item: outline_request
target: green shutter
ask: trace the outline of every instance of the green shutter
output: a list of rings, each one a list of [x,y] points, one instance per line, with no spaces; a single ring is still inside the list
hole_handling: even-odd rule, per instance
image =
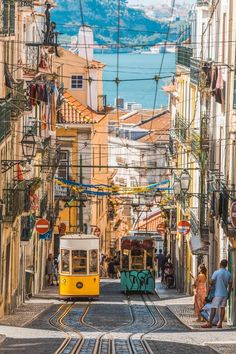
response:
[[[3,24],[2,28],[3,34],[7,34],[8,33],[9,19],[9,0],[3,0],[3,14],[2,18]]]
[[[10,34],[14,34],[15,32],[15,0],[10,0]]]

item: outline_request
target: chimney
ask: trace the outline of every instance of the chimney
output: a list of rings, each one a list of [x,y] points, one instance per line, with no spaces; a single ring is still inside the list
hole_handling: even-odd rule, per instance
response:
[[[81,26],[78,35],[79,51],[79,55],[85,59],[89,61],[92,61],[93,59],[93,52],[94,42],[93,31],[91,27],[86,25],[85,26]]]

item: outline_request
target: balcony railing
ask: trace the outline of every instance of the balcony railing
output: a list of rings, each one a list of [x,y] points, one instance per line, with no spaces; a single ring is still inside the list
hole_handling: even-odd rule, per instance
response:
[[[48,200],[48,196],[46,193],[42,198],[40,202],[40,217],[42,217],[46,214],[47,210]]]
[[[191,58],[193,54],[193,50],[192,48],[181,45],[179,45],[178,47],[177,45],[176,63],[179,65],[186,66],[184,67],[190,68],[190,64]]]
[[[212,4],[213,2],[214,4],[214,0],[197,0],[197,6],[208,6]]]
[[[208,75],[211,71],[211,65],[212,65],[210,61],[203,60],[199,58],[191,58],[190,61],[190,82],[197,85],[200,84],[202,88],[209,89],[211,84],[210,80],[210,75]]]
[[[8,102],[3,102],[1,103],[0,104],[0,142],[10,133],[11,129],[11,108]]]
[[[20,0],[19,2],[21,7],[33,7],[33,0]]]
[[[21,241],[28,241],[31,239],[33,231],[35,225],[36,219],[34,215],[31,215],[27,216],[22,216],[21,219]]]
[[[6,220],[13,221],[14,221],[17,216],[22,214],[24,212],[29,212],[31,204],[30,203],[30,196],[29,189],[23,184],[21,185],[15,186],[9,185],[7,189],[4,190],[4,196],[5,212],[5,216]]]

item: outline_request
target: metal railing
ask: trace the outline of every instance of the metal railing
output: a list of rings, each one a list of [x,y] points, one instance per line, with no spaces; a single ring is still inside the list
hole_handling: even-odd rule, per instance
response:
[[[33,7],[33,0],[20,0],[19,2],[21,7]]]
[[[11,110],[10,106],[8,102],[4,102],[0,103],[0,142],[10,133],[11,129]]]
[[[176,62],[179,66],[180,65],[190,68],[190,64],[191,58],[193,54],[193,50],[192,48],[181,45],[179,45],[178,47],[177,45]]]
[[[197,6],[208,6],[212,4],[213,2],[214,4],[214,0],[197,0]]]
[[[40,216],[42,217],[46,214],[47,210],[48,202],[48,196],[49,195],[45,194],[40,201]]]
[[[22,214],[24,212],[29,212],[30,210],[30,197],[29,190],[25,184],[21,185],[21,184],[17,186],[10,185],[3,191],[4,196],[3,198],[5,206],[5,217],[7,221],[7,219],[10,221],[14,221],[17,216]]]

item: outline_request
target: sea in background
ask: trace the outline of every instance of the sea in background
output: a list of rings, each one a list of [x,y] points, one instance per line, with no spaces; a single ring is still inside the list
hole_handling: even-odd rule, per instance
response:
[[[120,79],[150,79],[159,74],[160,65],[162,60],[163,54],[144,54],[128,53],[126,54],[120,54],[120,63],[119,67],[120,73],[119,75]],[[143,108],[153,108],[154,104],[155,90],[156,85],[154,80],[135,81],[121,82],[119,85],[119,97],[124,99],[127,102],[136,102],[142,104]],[[155,108],[168,105],[168,96],[161,88],[171,82],[171,77],[175,72],[175,53],[165,53],[162,71],[160,76],[171,76],[167,78],[159,80],[158,88],[157,99]],[[95,59],[103,62],[106,66],[104,69],[103,80],[115,80],[116,76],[117,58],[117,54],[95,54]],[[116,82],[108,82],[104,81],[104,94],[107,95],[107,103],[110,105],[114,105],[116,96]]]

